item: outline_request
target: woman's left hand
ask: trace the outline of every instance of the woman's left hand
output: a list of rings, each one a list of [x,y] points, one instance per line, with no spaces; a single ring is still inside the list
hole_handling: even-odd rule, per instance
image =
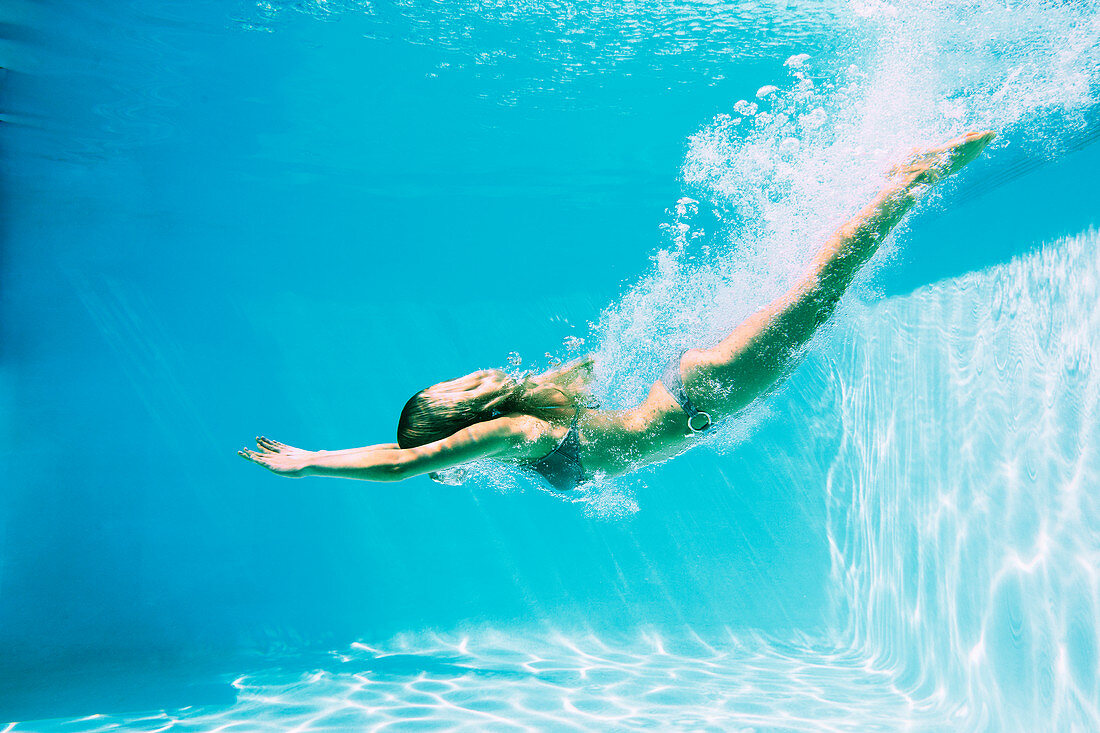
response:
[[[309,469],[314,452],[299,449],[259,435],[256,439],[259,450],[243,449],[238,451],[238,455],[252,462],[262,466],[277,474],[289,477],[300,477],[310,475]]]

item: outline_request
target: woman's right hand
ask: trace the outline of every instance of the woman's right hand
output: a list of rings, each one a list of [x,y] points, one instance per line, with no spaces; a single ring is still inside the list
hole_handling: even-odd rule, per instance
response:
[[[279,475],[296,478],[309,475],[314,452],[293,447],[267,438],[263,436],[257,436],[256,441],[259,450],[253,450],[246,448],[238,451],[238,455]]]

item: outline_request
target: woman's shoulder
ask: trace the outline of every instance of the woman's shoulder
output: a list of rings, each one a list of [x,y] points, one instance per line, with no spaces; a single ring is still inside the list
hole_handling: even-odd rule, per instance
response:
[[[500,418],[501,428],[507,431],[514,441],[517,452],[524,455],[529,454],[533,456],[543,455],[554,448],[562,436],[556,433],[568,430],[568,427],[557,426],[549,421],[528,414],[516,413]]]

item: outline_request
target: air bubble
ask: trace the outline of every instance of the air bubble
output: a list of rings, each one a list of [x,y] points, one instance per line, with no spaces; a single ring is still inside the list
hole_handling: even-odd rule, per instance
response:
[[[758,109],[758,105],[755,103],[751,103],[746,100],[740,100],[734,104],[734,111],[743,116],[750,116],[755,115]]]
[[[571,335],[565,337],[563,340],[563,345],[569,353],[574,353],[580,350],[585,345],[585,339]]]

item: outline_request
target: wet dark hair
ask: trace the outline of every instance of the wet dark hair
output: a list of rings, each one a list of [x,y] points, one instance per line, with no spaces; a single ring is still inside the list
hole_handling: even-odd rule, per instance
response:
[[[476,423],[491,419],[507,410],[508,395],[503,395],[496,408],[486,408],[479,400],[438,395],[432,392],[441,385],[436,385],[420,391],[407,401],[399,417],[397,429],[397,441],[400,448],[411,448],[440,440]]]
[[[582,359],[535,377],[528,375],[518,380],[499,370],[483,370],[457,379],[439,383],[414,394],[403,407],[397,425],[397,442],[400,448],[412,448],[440,440],[474,424],[512,413],[539,415],[562,407],[584,403],[587,399],[582,390],[591,370],[591,359]]]
[[[424,416],[430,413],[429,399],[427,395],[428,389],[424,389],[416,393],[406,402],[399,417],[397,429],[397,442],[400,448],[410,448],[425,444],[433,441],[440,428],[430,420],[425,420]]]

